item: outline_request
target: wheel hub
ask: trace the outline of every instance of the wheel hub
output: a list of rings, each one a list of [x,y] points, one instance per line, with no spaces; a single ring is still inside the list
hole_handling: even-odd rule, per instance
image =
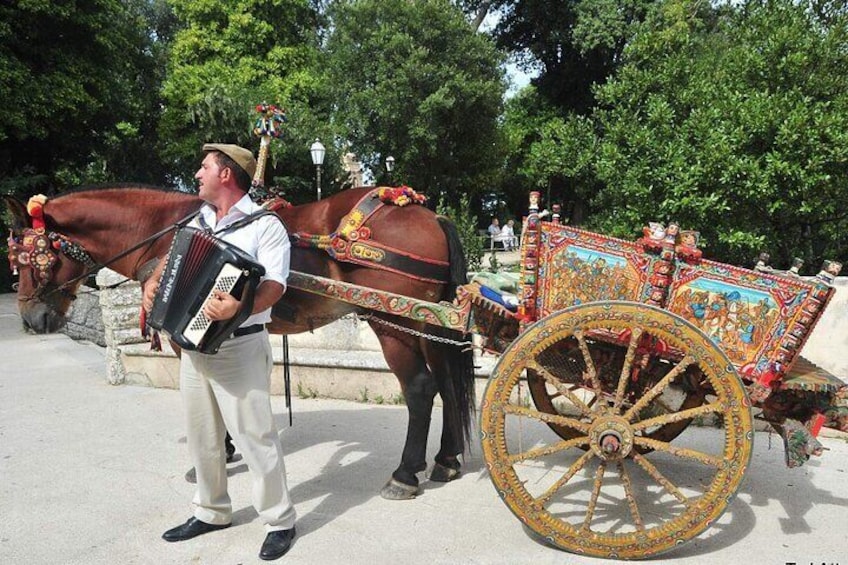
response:
[[[590,446],[594,453],[603,460],[610,461],[620,460],[626,458],[632,450],[634,434],[627,420],[621,417],[612,415],[605,415],[598,418],[593,424],[589,434]]]

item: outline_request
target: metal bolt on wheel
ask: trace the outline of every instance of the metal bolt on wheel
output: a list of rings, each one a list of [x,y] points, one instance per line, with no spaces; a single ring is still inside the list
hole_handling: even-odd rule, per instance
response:
[[[604,302],[577,306],[552,314],[526,329],[502,354],[485,391],[480,418],[483,451],[493,484],[508,507],[534,532],[556,546],[575,553],[619,559],[643,558],[663,553],[697,536],[721,516],[739,487],[751,455],[753,430],[750,406],[742,383],[725,354],[697,328],[670,312],[644,304],[625,302]],[[543,379],[571,409],[551,411],[549,406],[536,409],[527,390],[528,374]],[[693,375],[699,387],[698,402],[685,402],[655,413],[648,409],[671,389],[683,387],[691,399]],[[678,437],[685,424],[670,435],[656,432],[699,417],[713,417],[723,425],[717,429],[691,429]],[[614,373],[597,366],[597,346],[619,348]]]

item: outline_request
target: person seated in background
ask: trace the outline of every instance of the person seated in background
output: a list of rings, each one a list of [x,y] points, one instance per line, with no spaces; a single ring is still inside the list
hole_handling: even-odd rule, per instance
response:
[[[505,250],[510,251],[518,248],[518,239],[515,235],[514,230],[514,220],[509,220],[506,225],[504,225],[500,232],[500,236],[499,240],[502,241]]]
[[[499,220],[496,218],[492,218],[491,225],[486,229],[490,239],[490,247],[493,249],[496,241],[499,241],[499,237],[501,232],[501,228],[499,224]]]

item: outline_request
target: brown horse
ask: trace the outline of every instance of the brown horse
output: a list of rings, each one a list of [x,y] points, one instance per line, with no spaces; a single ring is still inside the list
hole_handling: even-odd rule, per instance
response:
[[[80,283],[72,280],[86,273],[84,250],[96,264],[104,263],[197,210],[202,202],[195,196],[149,187],[131,186],[74,191],[49,200],[42,207],[45,231],[57,249],[52,260],[39,270],[11,250],[21,249],[22,233],[33,224],[24,204],[8,195],[3,197],[14,219],[10,246],[10,263],[20,271],[18,294],[19,310],[25,327],[40,334],[58,330]],[[368,321],[378,338],[387,364],[399,380],[409,413],[408,429],[400,464],[380,494],[389,499],[413,498],[419,489],[416,474],[426,469],[426,447],[434,396],[439,392],[444,404],[441,446],[430,478],[444,483],[458,476],[460,465],[458,457],[469,440],[469,428],[474,406],[472,352],[456,345],[431,340],[372,321]],[[464,282],[466,269],[455,227],[423,206],[386,206],[377,210],[367,221],[373,239],[412,255],[450,263],[451,280],[439,285],[391,272],[336,261],[321,249],[293,247],[291,269],[434,302],[452,298],[456,285]],[[357,310],[351,305],[290,288],[275,308],[269,332],[289,335],[317,328]],[[368,191],[354,188],[315,203],[281,209],[277,211],[290,233],[329,234],[337,229],[341,220]],[[167,253],[172,231],[108,265],[112,269],[137,281],[145,264]],[[397,317],[392,322],[421,333],[425,326]],[[452,331],[454,341],[463,337]]]

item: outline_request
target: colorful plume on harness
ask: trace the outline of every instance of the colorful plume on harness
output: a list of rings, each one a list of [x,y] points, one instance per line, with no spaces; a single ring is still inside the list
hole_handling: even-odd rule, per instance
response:
[[[253,133],[258,136],[268,136],[273,138],[277,138],[281,137],[282,133],[281,125],[287,121],[285,111],[274,105],[264,103],[256,106],[256,110],[260,115],[254,126]]]
[[[377,195],[380,200],[387,204],[392,204],[401,207],[411,204],[417,204],[422,205],[426,203],[427,199],[423,194],[420,194],[410,187],[404,185],[400,187],[382,187],[377,189]]]

